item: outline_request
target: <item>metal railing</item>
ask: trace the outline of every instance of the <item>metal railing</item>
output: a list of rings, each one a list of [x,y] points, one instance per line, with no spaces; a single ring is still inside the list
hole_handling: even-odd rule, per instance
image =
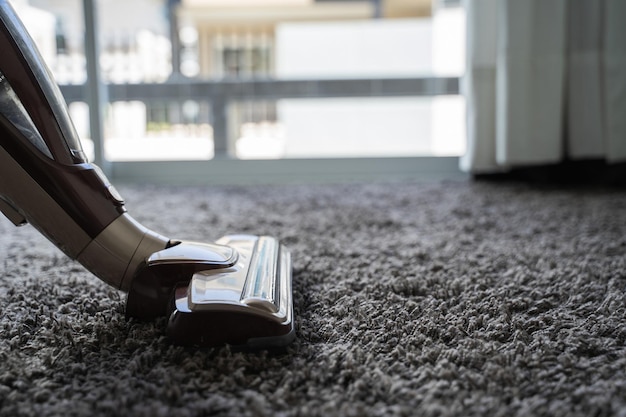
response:
[[[110,84],[106,86],[108,100],[112,102],[119,101],[141,101],[145,103],[160,100],[202,100],[210,102],[208,119],[211,123],[213,130],[214,150],[216,158],[232,158],[235,133],[229,120],[228,108],[231,103],[242,101],[268,101],[282,99],[380,97],[397,97],[450,95],[459,94],[459,77],[376,78],[356,79],[265,79],[210,81],[182,78],[165,83],[145,84]],[[85,87],[80,85],[62,85],[61,90],[67,102],[86,101]]]

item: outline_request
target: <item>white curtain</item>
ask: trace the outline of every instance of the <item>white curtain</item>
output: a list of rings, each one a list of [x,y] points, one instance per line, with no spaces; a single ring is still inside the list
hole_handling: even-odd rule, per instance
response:
[[[506,170],[512,167],[556,163],[565,159],[603,159],[609,162],[626,162],[626,0],[466,0],[467,26],[467,67],[461,86],[467,102],[468,151],[461,160],[461,167],[469,172],[482,173]]]

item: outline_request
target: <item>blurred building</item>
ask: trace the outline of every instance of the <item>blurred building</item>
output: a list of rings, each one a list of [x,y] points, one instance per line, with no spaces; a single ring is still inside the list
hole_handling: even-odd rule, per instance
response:
[[[99,16],[102,71],[106,82],[162,82],[173,72],[180,72],[184,75],[210,78],[264,76],[273,75],[275,69],[277,28],[283,23],[364,21],[376,18],[389,19],[406,19],[431,16],[432,0],[173,0],[107,0],[97,2]],[[76,84],[84,82],[83,23],[82,0],[11,0],[33,35],[60,83]]]
[[[332,1],[294,0],[182,0],[174,7],[179,36],[177,61],[182,75],[209,79],[264,78],[320,79],[412,77],[431,74],[433,67],[432,44],[432,0],[350,0]],[[229,110],[234,125],[241,126],[236,144],[239,157],[326,156],[426,154],[430,152],[431,120],[430,103],[413,99],[363,99],[356,101],[352,99],[290,100],[268,101],[257,100],[232,103]],[[373,121],[382,127],[372,128]]]
[[[364,0],[352,1],[348,0],[332,1],[294,0],[181,0],[176,9],[176,13],[180,37],[180,70],[185,75],[213,78],[218,77],[244,77],[273,75],[275,68],[277,29],[281,24],[299,22],[341,22],[382,18],[413,18],[429,16],[431,12],[431,0]]]

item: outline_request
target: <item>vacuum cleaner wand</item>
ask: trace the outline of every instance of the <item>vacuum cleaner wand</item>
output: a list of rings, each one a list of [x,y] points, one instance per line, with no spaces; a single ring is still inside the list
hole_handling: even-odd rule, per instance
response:
[[[30,223],[68,256],[76,260],[105,282],[128,293],[126,316],[141,319],[151,319],[162,316],[169,317],[167,333],[175,344],[210,346],[226,344],[258,348],[285,346],[294,339],[290,253],[277,239],[269,236],[235,235],[226,236],[213,243],[188,242],[167,238],[143,226],[127,213],[123,199],[99,168],[87,160],[61,94],[32,40],[7,0],[0,0],[0,50],[4,51],[0,65],[0,210],[16,225]]]

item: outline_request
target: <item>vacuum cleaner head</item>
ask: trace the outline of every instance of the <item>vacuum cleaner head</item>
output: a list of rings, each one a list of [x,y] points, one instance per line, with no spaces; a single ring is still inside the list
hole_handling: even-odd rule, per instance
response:
[[[229,235],[221,238],[214,243],[174,242],[172,246],[152,254],[142,264],[132,282],[128,296],[126,313],[130,317],[147,320],[166,315],[168,319],[167,335],[179,345],[214,346],[228,344],[239,349],[254,349],[283,347],[290,343],[295,335],[294,329],[291,282],[292,269],[290,253],[275,237],[247,235]]]
[[[224,237],[213,244],[174,240],[151,231],[133,219],[126,211],[124,200],[97,166],[87,161],[61,94],[26,30],[7,1],[0,0],[0,155],[0,210],[16,225],[31,224],[72,259],[76,259],[95,275],[107,283],[128,293],[127,317],[148,320],[162,316],[168,317],[168,335],[175,344],[209,346],[228,344],[251,348],[271,348],[285,346],[294,339],[290,253],[276,238],[265,236],[233,235]]]
[[[235,249],[238,256],[236,263],[229,268],[201,271],[194,274],[191,281],[176,286],[175,298],[169,318],[168,333],[171,338],[189,344],[203,344],[216,345],[226,343],[253,348],[276,347],[289,343],[294,333],[293,328],[291,290],[291,265],[290,254],[275,238],[266,236],[232,235],[220,238],[219,243]],[[208,321],[214,322],[213,326],[205,326]]]

